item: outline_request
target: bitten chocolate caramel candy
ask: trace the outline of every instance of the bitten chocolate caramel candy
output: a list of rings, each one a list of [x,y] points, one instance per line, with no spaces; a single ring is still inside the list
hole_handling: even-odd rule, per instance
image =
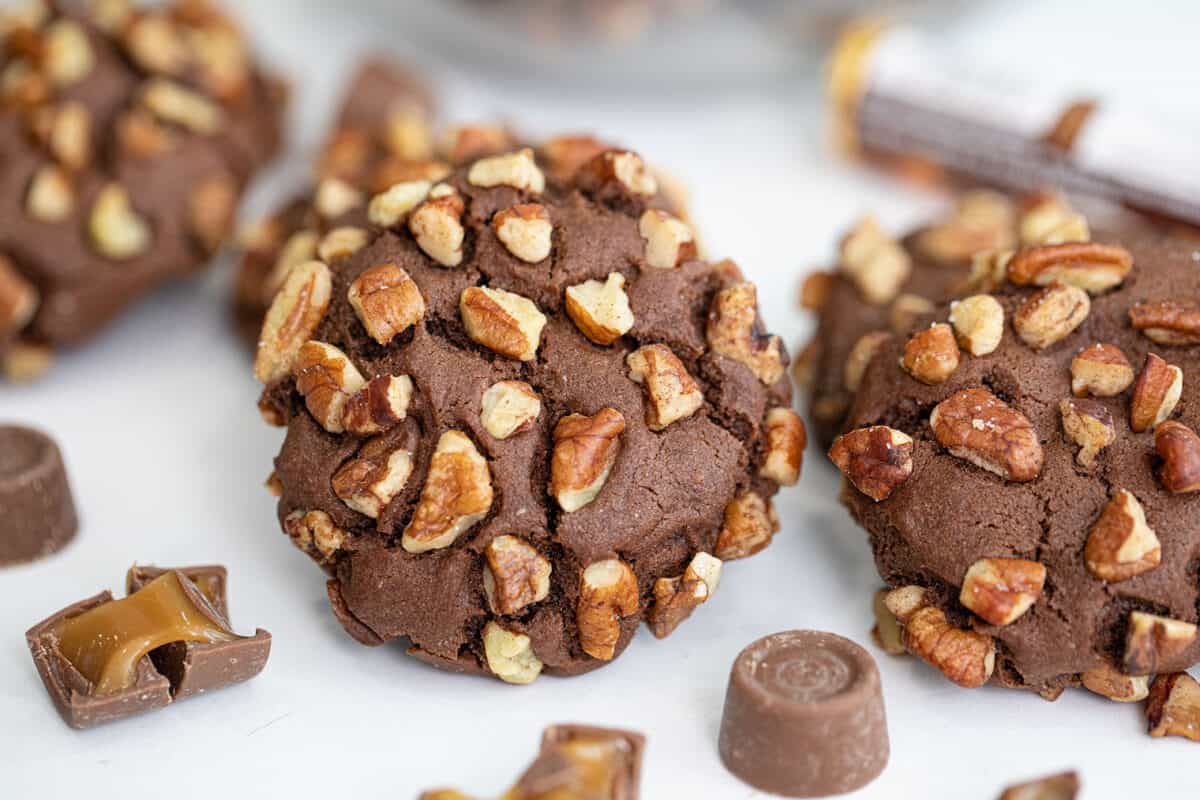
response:
[[[738,655],[731,672],[719,740],[720,755],[727,768],[740,779],[760,790],[790,797],[820,797],[849,792],[865,785],[881,774],[889,758],[889,742],[879,674],[873,658],[854,642],[833,634],[808,630],[774,633],[751,644]]]
[[[260,629],[251,638],[235,634],[224,615],[224,567],[196,567],[173,570],[134,566],[126,579],[131,594],[118,601],[107,591],[66,608],[27,631],[27,642],[43,683],[68,726],[86,728],[169,705],[172,701],[253,678],[263,669],[270,651],[271,634]]]
[[[0,566],[22,563],[38,559],[58,551],[73,539],[78,527],[77,516],[60,451],[54,441],[44,434],[28,428],[16,426],[0,426]]]

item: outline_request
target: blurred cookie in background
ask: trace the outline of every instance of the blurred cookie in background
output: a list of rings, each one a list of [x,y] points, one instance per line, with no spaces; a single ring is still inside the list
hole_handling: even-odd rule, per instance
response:
[[[179,0],[149,10],[126,3],[33,2],[1,13],[0,158],[6,166],[0,175],[0,366],[7,379],[32,379],[49,367],[54,350],[86,342],[139,297],[166,280],[202,268],[227,237],[245,184],[279,148],[286,89],[257,65],[242,31],[215,4],[202,0]]]

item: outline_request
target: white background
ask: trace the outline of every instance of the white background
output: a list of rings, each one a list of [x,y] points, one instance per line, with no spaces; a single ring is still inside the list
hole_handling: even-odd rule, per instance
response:
[[[84,350],[67,355],[47,380],[29,388],[0,387],[0,419],[36,424],[55,434],[64,449],[84,523],[70,549],[39,564],[0,571],[0,797],[132,797],[152,792],[182,799],[220,796],[411,798],[422,789],[449,783],[485,797],[499,794],[530,760],[544,724],[569,720],[633,727],[650,736],[643,792],[646,799],[761,797],[725,773],[714,748],[727,671],[738,650],[760,635],[786,628],[820,627],[868,643],[870,593],[878,584],[864,538],[835,501],[839,476],[812,450],[801,486],[778,497],[783,530],[763,556],[728,565],[717,596],[664,643],[642,631],[624,656],[607,668],[574,680],[542,679],[526,689],[434,671],[405,657],[400,647],[363,648],[345,636],[327,609],[322,577],[276,528],[272,500],[261,487],[282,436],[259,423],[248,355],[229,333],[226,315],[228,267],[162,292]],[[533,135],[586,128],[638,147],[650,161],[673,169],[693,184],[696,219],[712,254],[734,256],[760,287],[760,301],[770,324],[794,346],[811,327],[793,305],[799,276],[828,259],[839,231],[868,209],[895,228],[933,212],[942,202],[835,161],[825,154],[814,74],[729,91],[583,93],[546,73],[534,76],[462,68],[466,54],[404,33],[403,3],[373,14],[361,3],[254,2],[242,4],[268,56],[296,78],[295,158],[255,192],[250,212],[265,210],[299,179],[353,55],[370,42],[425,66],[440,88],[446,118],[480,120],[507,116]],[[893,745],[892,762],[882,777],[855,798],[993,798],[1007,782],[1073,766],[1083,773],[1085,800],[1194,797],[1200,792],[1199,745],[1146,737],[1142,711],[1074,690],[1052,705],[1027,692],[957,689],[921,663],[879,655]],[[120,584],[134,560],[168,565],[219,562],[229,565],[233,621],[242,632],[262,625],[276,636],[271,661],[260,679],[150,715],[81,734],[63,726],[42,690],[22,638],[25,628],[76,599]],[[1111,87],[1133,101],[1197,121],[1199,10],[1188,2],[1113,3],[990,3],[943,25],[947,42],[1003,69],[1076,86]]]

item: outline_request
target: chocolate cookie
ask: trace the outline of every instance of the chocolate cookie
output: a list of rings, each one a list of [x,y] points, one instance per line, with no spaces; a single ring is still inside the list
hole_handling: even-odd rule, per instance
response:
[[[696,261],[689,227],[663,210],[655,181],[634,152],[611,150],[591,158],[567,182],[543,171],[528,148],[457,167],[442,180],[401,182],[340,217],[316,248],[325,258],[293,267],[265,317],[255,369],[267,387],[260,407],[288,430],[270,485],[280,494],[279,516],[288,535],[328,572],[332,609],[351,635],[368,645],[407,636],[412,654],[438,666],[527,684],[541,672],[571,676],[602,665],[623,651],[643,618],[659,638],[667,635],[715,590],[721,561],[750,555],[767,546],[777,526],[769,500],[779,486],[797,481],[805,433],[792,410],[783,344],[760,330],[754,289],[732,264]]]
[[[885,341],[865,371],[847,423],[850,431],[836,441],[829,455],[848,477],[844,502],[869,533],[879,572],[891,588],[883,604],[899,621],[881,618],[880,638],[887,632],[964,687],[990,683],[1032,689],[1052,699],[1066,687],[1081,685],[1117,700],[1144,699],[1150,674],[1184,669],[1200,660],[1196,631],[1200,577],[1200,405],[1192,382],[1200,375],[1199,249],[1175,240],[1151,237],[1122,246],[1083,242],[1033,246],[987,259],[991,289],[938,308],[908,336]]]
[[[513,133],[499,125],[471,125],[448,127],[435,137],[433,94],[417,75],[379,56],[362,62],[346,89],[332,128],[314,167],[316,183],[287,202],[281,209],[246,232],[234,290],[234,316],[240,332],[251,344],[256,341],[266,309],[292,266],[317,256],[316,243],[331,228],[331,222],[370,195],[382,192],[397,182],[416,180],[436,181],[446,176],[453,166],[515,147]]]
[[[979,190],[963,193],[947,217],[916,229],[898,241],[891,238],[871,217],[861,221],[842,241],[837,269],[808,276],[804,284],[800,303],[818,316],[816,333],[795,362],[795,375],[806,392],[810,417],[817,440],[826,448],[842,430],[863,370],[877,347],[890,334],[908,334],[915,319],[969,289],[973,257],[982,250],[1014,248],[1018,245],[1089,238],[1089,220],[1098,240],[1107,241],[1118,235],[1150,231],[1149,222],[1095,202],[1085,204],[1086,219],[1060,195],[1044,192],[1014,201],[992,191]]]
[[[167,279],[202,267],[227,235],[244,183],[278,148],[284,88],[258,71],[236,26],[205,0],[179,0],[156,10],[138,11],[124,4],[31,3],[0,21],[3,44],[3,87],[0,91],[0,305],[0,361],[10,378],[30,377],[47,365],[50,350],[86,341],[137,297]]]

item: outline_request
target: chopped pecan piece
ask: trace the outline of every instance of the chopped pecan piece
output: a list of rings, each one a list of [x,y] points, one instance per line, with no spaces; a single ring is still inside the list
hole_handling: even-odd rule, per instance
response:
[[[1077,454],[1077,460],[1080,465],[1089,469],[1094,466],[1096,457],[1099,452],[1113,443],[1116,437],[1114,421],[1108,408],[1098,401],[1082,398],[1069,398],[1060,401],[1060,414],[1064,431],[1080,448]]]
[[[1041,595],[1046,575],[1046,568],[1036,561],[1004,558],[985,558],[977,561],[969,568],[965,576],[959,598],[962,605],[992,625],[1003,626],[1011,624],[1027,612]]]
[[[631,379],[644,387],[647,400],[645,418],[650,430],[662,431],[674,422],[689,417],[703,406],[704,395],[681,361],[665,344],[651,344],[639,348],[628,355],[626,361]]]
[[[654,601],[647,613],[646,620],[654,636],[660,639],[666,638],[676,627],[690,616],[694,609],[708,600],[716,592],[723,562],[707,553],[701,552],[695,555],[681,576],[657,579],[653,587]]]
[[[1138,303],[1129,310],[1131,325],[1153,341],[1164,346],[1190,346],[1200,344],[1200,304],[1186,301],[1159,301]]]
[[[1155,445],[1157,453],[1162,460],[1158,473],[1160,480],[1165,488],[1172,493],[1185,493],[1200,492],[1200,436],[1183,424],[1175,421],[1165,421],[1155,428]]]
[[[1195,624],[1134,610],[1129,615],[1122,668],[1126,674],[1138,676],[1152,674],[1172,666],[1177,657],[1190,646],[1196,637],[1197,629]]]
[[[952,327],[944,323],[939,323],[914,333],[906,343],[900,366],[916,380],[929,385],[940,384],[949,378],[957,369],[960,363],[959,348]]]
[[[757,331],[757,309],[756,288],[752,283],[742,282],[719,291],[713,301],[707,323],[707,339],[714,353],[730,358],[747,366],[761,382],[769,386],[774,384],[783,376],[784,366],[781,343],[777,336],[761,337]]]
[[[898,486],[908,479],[913,469],[913,439],[906,434],[886,426],[876,426],[848,432],[833,442],[828,454],[830,459],[857,489],[877,502],[887,499]]]
[[[625,422],[621,413],[611,408],[604,408],[591,417],[572,413],[560,419],[553,432],[554,446],[551,463],[550,491],[565,512],[574,512],[594,500],[607,480],[616,462],[620,447],[620,435],[625,429]]]
[[[380,437],[369,441],[361,447],[355,457],[337,470],[332,477],[332,486],[335,493],[348,507],[376,520],[390,502],[403,490],[412,472],[412,454],[403,448],[391,446]]]
[[[985,389],[976,387],[959,391],[935,407],[930,417],[930,423],[936,438],[950,453],[1010,481],[1023,482],[1033,480],[1041,471],[1044,454],[1036,432],[1027,418]]]
[[[1146,712],[1149,725],[1149,734],[1154,737],[1177,736],[1200,742],[1200,684],[1184,671],[1158,675],[1151,686]]]
[[[612,660],[621,631],[620,620],[636,613],[639,607],[639,595],[636,575],[629,565],[618,559],[612,558],[591,563],[582,573],[576,615],[581,647],[585,653],[601,660]]]
[[[1118,395],[1133,383],[1135,376],[1134,370],[1122,351],[1115,345],[1104,343],[1096,343],[1080,351],[1071,361],[1072,391],[1076,396],[1083,397],[1089,395],[1108,397]]]
[[[1108,582],[1120,582],[1158,567],[1161,560],[1161,545],[1153,529],[1148,525],[1143,507],[1131,492],[1123,489],[1117,492],[1105,507],[1091,529],[1084,550],[1085,563],[1091,575]]]
[[[420,500],[402,536],[402,545],[405,550],[416,553],[448,547],[463,533],[486,516],[493,502],[493,491],[488,463],[468,437],[460,432],[451,430],[442,434],[432,457]]]
[[[1034,349],[1042,350],[1066,338],[1085,321],[1091,310],[1091,303],[1087,293],[1080,288],[1059,283],[1053,283],[1029,295],[1013,315],[1013,327],[1024,342]]]
[[[713,554],[723,561],[735,560],[749,557],[766,548],[779,528],[779,523],[772,504],[754,492],[747,491],[731,500],[724,509],[723,522]]]
[[[1154,353],[1150,353],[1134,388],[1130,411],[1130,425],[1135,434],[1152,429],[1169,418],[1174,411],[1182,395],[1183,381],[1183,372],[1179,367],[1169,364]]]

